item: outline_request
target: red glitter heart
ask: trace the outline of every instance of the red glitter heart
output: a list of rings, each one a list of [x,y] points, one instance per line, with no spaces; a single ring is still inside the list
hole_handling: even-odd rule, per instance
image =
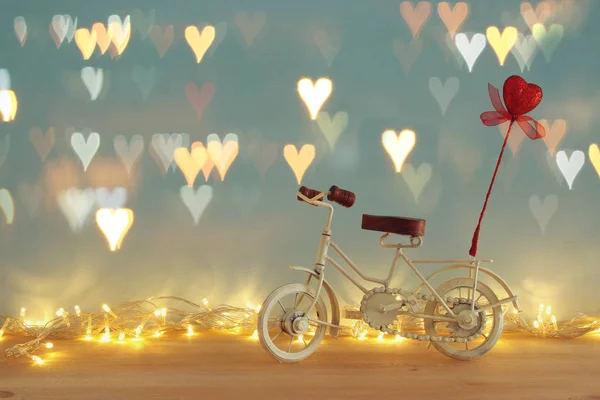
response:
[[[534,84],[529,84],[519,76],[515,75],[511,76],[505,81],[503,89],[503,96],[505,105],[508,112],[513,116],[519,116],[524,115],[533,110],[541,102],[543,94],[541,88]]]

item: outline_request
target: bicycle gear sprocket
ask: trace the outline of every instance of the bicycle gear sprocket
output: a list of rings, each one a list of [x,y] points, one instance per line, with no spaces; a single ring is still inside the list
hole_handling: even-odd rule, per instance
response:
[[[399,296],[391,293],[381,292],[383,293],[375,293],[364,295],[363,302],[361,305],[361,310],[366,318],[365,321],[368,320],[377,325],[386,326],[393,324],[397,318],[398,313],[397,310],[385,312],[382,311],[382,307],[398,303],[402,300],[397,297]]]
[[[460,300],[452,305],[451,310],[458,316],[460,321],[447,323],[447,327],[454,336],[465,338],[473,335],[484,328],[486,321],[482,314],[480,314],[471,311],[471,301],[464,299],[458,299]],[[478,310],[476,306],[474,310]]]

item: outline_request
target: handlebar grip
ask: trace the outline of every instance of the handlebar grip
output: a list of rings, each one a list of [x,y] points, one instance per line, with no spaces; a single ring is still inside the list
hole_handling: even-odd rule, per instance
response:
[[[327,198],[329,201],[333,201],[342,206],[348,208],[352,207],[355,202],[355,195],[354,193],[340,188],[334,185],[329,190],[329,194]]]
[[[320,191],[308,188],[304,186],[301,186],[298,190],[299,192],[305,196],[310,199],[313,198],[321,193]],[[297,195],[297,199],[300,201],[305,201],[298,196]]]

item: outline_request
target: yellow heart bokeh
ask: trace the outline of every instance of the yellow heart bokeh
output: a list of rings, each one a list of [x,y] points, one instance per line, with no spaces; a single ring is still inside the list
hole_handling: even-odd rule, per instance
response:
[[[134,217],[133,210],[124,208],[116,209],[101,208],[96,212],[96,221],[98,226],[104,234],[109,244],[110,251],[115,251],[119,249],[123,240],[133,223]]]
[[[94,31],[90,32],[87,28],[80,28],[76,30],[74,37],[76,44],[82,54],[84,60],[89,60],[89,59],[93,53],[97,43],[96,32]]]
[[[95,34],[96,38],[96,43],[101,53],[101,54],[105,54],[109,47],[112,41],[111,33],[109,29],[105,28],[105,25],[97,21],[92,27],[91,31]]]
[[[310,78],[303,78],[298,81],[297,89],[301,98],[305,104],[309,112],[311,120],[316,120],[318,114],[321,108],[332,92],[333,87],[332,82],[329,78],[320,78],[314,83]]]
[[[0,188],[0,210],[4,212],[5,216],[5,220],[8,225],[12,224],[14,220],[14,202],[10,192],[4,188]]]
[[[406,129],[403,130],[397,135],[395,131],[391,130],[386,130],[382,135],[382,143],[384,148],[391,158],[394,164],[396,172],[400,173],[404,162],[413,148],[416,142],[416,135],[414,131]]]
[[[127,22],[123,23],[117,21],[113,21],[109,23],[108,29],[108,33],[111,38],[116,50],[117,55],[121,55],[127,46],[129,42],[131,35],[131,24]]]
[[[597,173],[600,178],[600,150],[598,144],[594,143],[590,145],[588,152],[589,158]]]
[[[192,146],[191,153],[184,147],[177,148],[174,153],[174,160],[182,172],[189,187],[193,187],[196,178],[205,163],[207,159],[207,154],[206,149],[202,146]]]
[[[518,39],[518,32],[516,28],[511,26],[505,27],[501,35],[497,26],[491,26],[487,28],[486,35],[488,42],[494,50],[498,58],[500,66],[503,66],[506,58],[512,48]]]
[[[18,106],[18,102],[14,91],[10,90],[0,90],[0,110],[2,121],[7,122],[13,121],[15,118]]]
[[[204,146],[202,142],[195,142],[191,145],[192,157],[194,154],[198,154],[198,157],[202,152],[205,156],[205,160],[201,169],[206,182],[208,180],[215,165],[213,161],[210,157],[207,150]]]
[[[187,42],[191,48],[195,56],[198,63],[200,63],[203,57],[212,44],[214,40],[216,35],[216,31],[214,26],[210,25],[205,26],[200,33],[196,26],[191,25],[185,28],[185,38]]]
[[[225,143],[222,143],[218,140],[210,140],[207,144],[207,150],[210,157],[217,169],[221,177],[221,181],[223,181],[228,170],[238,154],[239,148],[238,142],[234,140],[224,140]]]
[[[289,144],[284,147],[283,151],[285,160],[291,168],[297,180],[298,185],[300,186],[303,176],[315,157],[315,147],[311,144],[304,144],[299,152],[295,145]]]

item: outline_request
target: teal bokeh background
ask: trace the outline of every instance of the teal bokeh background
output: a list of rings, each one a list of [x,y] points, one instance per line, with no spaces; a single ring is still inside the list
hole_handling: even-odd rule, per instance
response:
[[[384,275],[393,254],[379,248],[377,234],[360,230],[361,213],[426,217],[428,223],[424,246],[410,254],[420,258],[464,258],[502,141],[499,130],[482,126],[478,114],[491,108],[486,89],[488,81],[499,87],[508,75],[521,73],[512,53],[501,68],[489,44],[470,73],[445,54],[434,37],[445,30],[435,8],[419,36],[424,48],[407,75],[391,49],[395,38],[408,43],[413,38],[399,11],[399,1],[332,1],[295,2],[249,1],[203,2],[109,1],[97,2],[53,1],[52,5],[30,0],[5,5],[0,20],[0,67],[8,69],[20,106],[15,122],[0,125],[0,141],[10,134],[9,158],[0,167],[0,185],[14,193],[16,212],[13,226],[0,221],[0,311],[12,315],[25,306],[33,319],[49,316],[60,307],[96,307],[163,294],[178,295],[197,302],[206,296],[213,303],[258,304],[277,285],[305,278],[285,268],[290,264],[312,264],[325,212],[295,201],[296,182],[281,153],[284,144],[315,144],[318,155],[302,181],[309,187],[327,189],[332,183],[356,192],[357,202],[351,210],[335,210],[333,239],[372,275]],[[515,156],[507,151],[481,233],[479,256],[495,258],[492,269],[506,279],[520,296],[527,311],[535,311],[538,303],[550,304],[560,317],[577,311],[592,312],[598,309],[598,258],[600,181],[586,155],[590,143],[598,142],[598,85],[600,28],[595,22],[600,11],[592,1],[578,1],[562,40],[549,64],[540,53],[522,77],[543,87],[544,101],[531,115],[541,120],[567,119],[568,131],[557,150],[583,150],[587,160],[571,191],[549,166],[544,142],[524,141]],[[119,252],[111,253],[92,218],[82,233],[72,234],[48,186],[49,165],[65,158],[78,162],[64,132],[70,128],[80,131],[88,127],[102,136],[97,158],[114,159],[113,137],[143,135],[145,142],[144,154],[137,165],[128,203],[136,219]],[[237,132],[241,149],[224,182],[212,182],[215,196],[196,227],[178,194],[185,179],[177,169],[164,176],[148,151],[153,133],[188,133],[192,141],[205,141],[207,134]],[[161,60],[150,39],[143,40],[132,21],[132,38],[118,61],[97,52],[86,62],[73,42],[55,46],[47,29],[54,13],[77,16],[79,27],[88,27],[112,14],[131,15],[135,9],[156,10],[156,25],[175,25],[175,41]],[[331,77],[335,89],[322,111],[349,113],[350,122],[332,154],[315,122],[311,121],[296,91],[296,82],[302,77]],[[417,165],[426,162],[433,165],[433,176],[416,204],[403,178],[396,173],[380,142],[384,129],[414,129],[418,141],[407,162]],[[485,33],[487,26],[515,25],[521,32],[530,33],[519,14],[519,2],[485,0],[470,4],[471,12],[461,31]],[[198,66],[182,34],[187,24],[226,22],[227,34],[212,56],[206,56]],[[183,92],[186,82],[214,82],[216,93],[200,122]],[[247,150],[258,140],[278,143],[280,156],[262,181]],[[444,116],[428,88],[430,77],[459,77],[460,89]],[[267,13],[267,23],[251,47],[246,46],[233,18],[239,11]],[[528,205],[531,195],[543,197],[552,194],[559,196],[559,208],[542,234]],[[330,68],[314,43],[314,29],[342,33],[343,45]],[[42,181],[45,199],[35,217],[29,217],[17,193],[20,185]],[[46,162],[42,164],[28,137],[30,128],[55,129],[57,141]],[[79,74],[84,65],[105,69],[105,86],[99,100],[91,102]],[[131,76],[136,66],[156,69],[156,82],[146,101]],[[330,276],[344,304],[359,303],[361,294],[331,269]],[[24,15],[30,31],[22,49],[13,32],[13,18]],[[402,268],[397,283],[410,288],[416,281]]]

